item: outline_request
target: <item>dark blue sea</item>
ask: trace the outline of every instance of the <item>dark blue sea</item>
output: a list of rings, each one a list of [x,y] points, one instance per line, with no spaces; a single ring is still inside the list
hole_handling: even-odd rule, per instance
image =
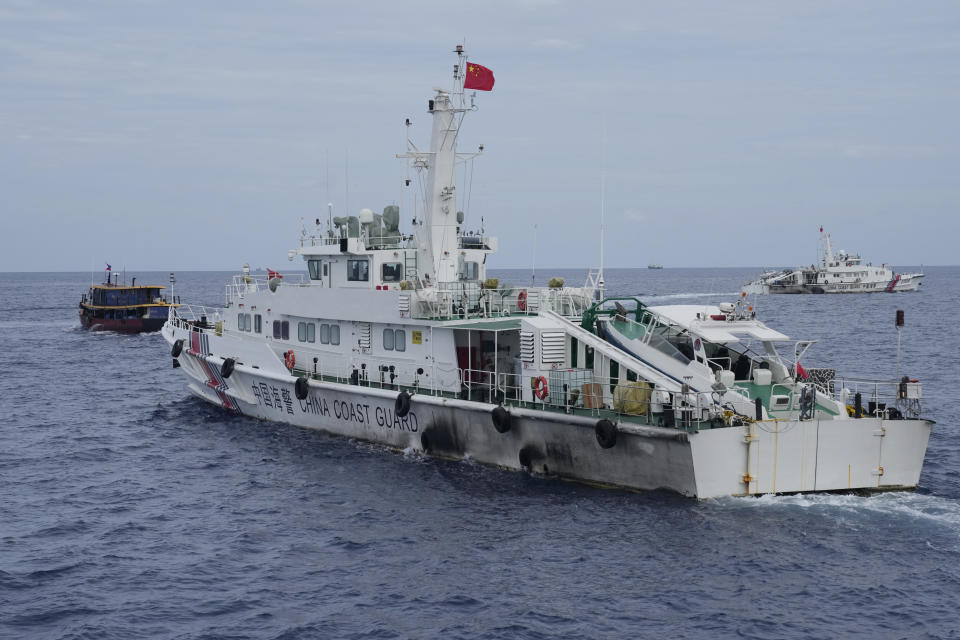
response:
[[[957,436],[960,395],[956,319],[960,306],[960,267],[931,268],[919,293],[834,296],[769,296],[758,299],[759,317],[791,336],[819,339],[805,361],[851,374],[893,377],[896,364],[895,309],[903,308],[902,370],[925,383],[925,410],[936,421],[918,491],[870,495],[801,495],[695,501],[668,493],[607,490],[483,467],[391,453],[376,446],[229,414],[189,397],[159,334],[129,336],[80,330],[76,307],[91,278],[87,273],[2,274],[0,281],[0,416],[0,639],[279,638],[960,638],[960,447]],[[730,301],[758,269],[608,270],[609,293],[638,293],[651,304]],[[228,273],[178,272],[177,292],[187,302],[221,305]],[[559,274],[572,284],[583,280],[584,272],[541,269],[537,282]],[[137,273],[139,283],[166,284],[167,273]],[[525,285],[529,273],[499,271],[500,280]]]

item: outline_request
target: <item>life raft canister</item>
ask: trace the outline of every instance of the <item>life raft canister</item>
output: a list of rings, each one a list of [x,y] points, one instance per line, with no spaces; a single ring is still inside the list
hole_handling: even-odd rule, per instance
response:
[[[284,361],[287,368],[291,370],[294,368],[295,362],[295,357],[293,349],[284,352]]]
[[[527,307],[527,293],[525,290],[521,290],[518,295],[517,303],[519,311],[526,311]]]
[[[533,379],[533,393],[538,399],[543,400],[548,396],[548,387],[546,378],[544,376],[540,376]]]

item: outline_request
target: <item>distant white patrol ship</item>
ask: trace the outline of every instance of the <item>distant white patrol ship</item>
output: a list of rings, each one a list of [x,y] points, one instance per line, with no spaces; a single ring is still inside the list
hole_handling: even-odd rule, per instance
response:
[[[860,255],[853,255],[841,249],[835,255],[832,249],[830,235],[820,228],[823,251],[820,266],[801,267],[779,271],[766,272],[758,279],[745,285],[743,289],[747,294],[797,294],[899,292],[917,291],[924,273],[897,274],[884,264],[879,267],[863,263]]]

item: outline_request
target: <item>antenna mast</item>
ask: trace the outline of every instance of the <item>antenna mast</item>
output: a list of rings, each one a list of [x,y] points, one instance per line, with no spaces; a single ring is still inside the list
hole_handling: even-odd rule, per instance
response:
[[[600,233],[600,262],[597,283],[600,294],[600,299],[602,299],[605,285],[604,278],[604,248],[605,226],[605,193],[606,171],[606,153],[607,131],[605,114],[604,112],[602,122],[601,170]]]
[[[536,262],[537,236],[537,224],[534,224],[533,233],[533,252],[532,271],[532,275],[531,286],[535,286]]]
[[[603,273],[604,263],[604,245],[605,199],[605,184],[606,170],[604,166],[601,173],[601,195],[600,230],[600,264],[598,280],[598,284],[602,292],[604,286],[604,277]]]

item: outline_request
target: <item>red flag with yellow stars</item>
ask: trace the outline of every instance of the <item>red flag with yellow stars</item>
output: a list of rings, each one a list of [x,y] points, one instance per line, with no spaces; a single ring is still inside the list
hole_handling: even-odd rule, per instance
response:
[[[495,82],[494,74],[490,69],[478,64],[468,62],[466,72],[464,84],[464,89],[474,89],[484,91],[491,91]]]

